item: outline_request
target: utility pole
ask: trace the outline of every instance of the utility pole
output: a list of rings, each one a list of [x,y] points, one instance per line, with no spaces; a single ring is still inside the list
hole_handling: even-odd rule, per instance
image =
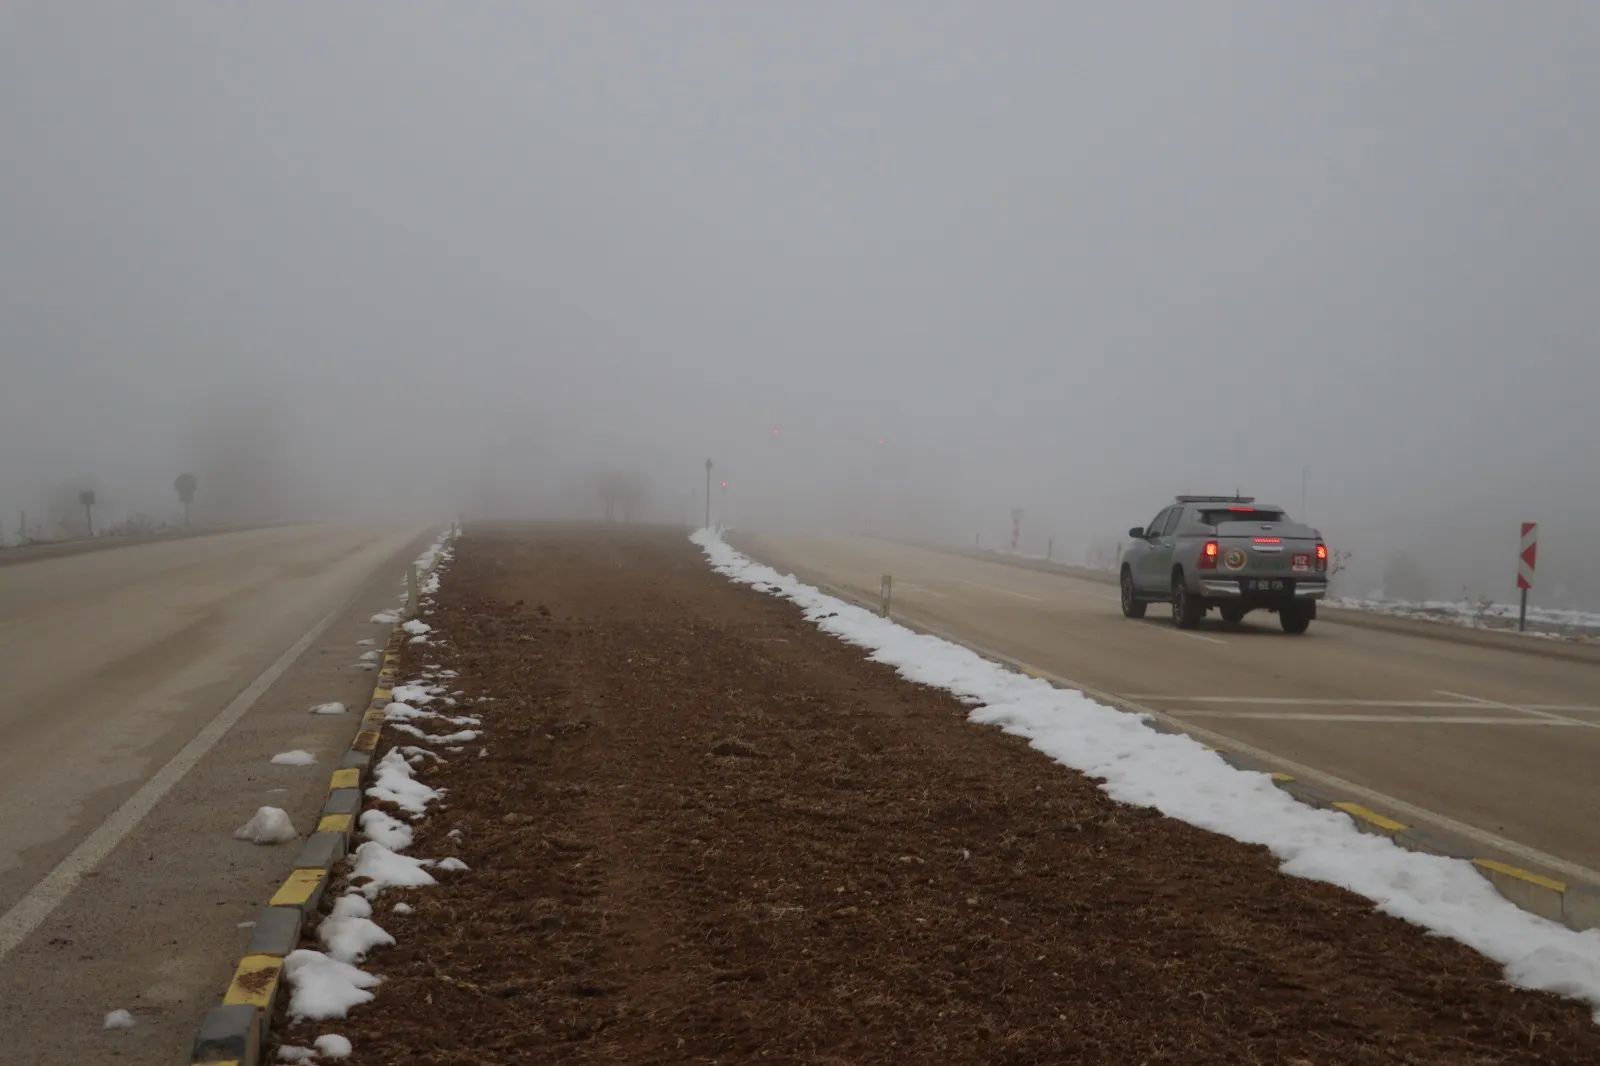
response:
[[[705,527],[708,531],[711,527],[711,480],[713,465],[712,459],[708,458],[705,463],[706,478],[705,485]]]

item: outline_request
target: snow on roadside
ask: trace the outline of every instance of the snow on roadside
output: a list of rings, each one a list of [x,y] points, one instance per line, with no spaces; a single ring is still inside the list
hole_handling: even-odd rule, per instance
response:
[[[342,702],[331,701],[314,705],[309,709],[309,713],[319,715],[339,715],[347,713],[347,708]]]
[[[1554,627],[1559,631],[1531,630],[1519,633],[1514,626],[1519,610],[1518,605],[1464,601],[1405,601],[1370,598],[1336,598],[1326,601],[1328,607],[1536,638],[1588,641],[1600,638],[1600,613],[1529,606],[1527,614],[1528,624]]]
[[[104,1017],[102,1027],[106,1030],[118,1030],[132,1028],[135,1024],[135,1020],[130,1012],[124,1009],[118,1009],[107,1013]]]
[[[369,806],[357,819],[364,840],[348,858],[350,886],[315,933],[325,951],[300,949],[285,959],[284,977],[291,990],[289,1012],[296,1023],[343,1018],[351,1008],[372,1000],[382,978],[359,967],[373,950],[395,944],[394,936],[373,921],[373,902],[389,889],[423,888],[439,884],[429,868],[459,872],[468,867],[454,856],[438,862],[402,854],[414,841],[414,828],[385,810]],[[415,823],[422,821],[445,793],[418,780],[408,757],[420,762],[445,760],[427,748],[396,745],[375,766],[365,796],[380,804],[392,804]],[[422,709],[445,690],[423,679],[397,686],[384,715],[394,729],[436,744],[454,744],[479,738],[481,731],[467,730],[446,736],[432,736],[408,722],[435,719],[454,726],[480,726],[479,718],[442,714]],[[343,1059],[352,1054],[349,1040],[334,1033],[317,1037],[314,1048],[282,1047],[279,1055],[301,1056],[302,1061]],[[439,589],[440,565],[454,557],[446,534],[419,557],[416,564],[429,571],[421,607],[432,606],[429,597]],[[401,626],[416,642],[425,643],[435,627],[414,619]],[[401,616],[398,611],[375,615],[373,621],[400,626]],[[396,901],[390,909],[399,916],[413,912],[410,904]]]
[[[279,807],[262,806],[247,823],[234,831],[234,839],[246,840],[259,845],[273,845],[291,842],[299,838],[288,814]]]
[[[371,1001],[374,997],[372,990],[381,983],[381,978],[318,951],[299,948],[284,958],[283,973],[292,991],[288,1008],[290,1015],[296,1020],[326,1020],[345,1017],[350,1008]]]
[[[307,766],[316,764],[316,758],[312,753],[299,749],[275,754],[270,761],[272,765],[297,766]]]
[[[371,920],[372,910],[370,902],[358,894],[347,894],[336,900],[330,914],[318,924],[317,933],[329,956],[338,961],[353,964],[360,964],[371,950],[382,946],[394,946],[395,938]]]
[[[869,651],[869,659],[894,666],[906,680],[945,689],[973,705],[970,721],[999,726],[1063,765],[1105,781],[1100,787],[1119,802],[1155,807],[1165,815],[1244,842],[1265,845],[1277,857],[1285,874],[1333,883],[1372,900],[1379,910],[1463,943],[1504,966],[1507,980],[1520,987],[1563,994],[1600,1009],[1600,930],[1578,933],[1514,907],[1467,862],[1406,851],[1385,838],[1361,833],[1345,815],[1304,806],[1276,787],[1267,774],[1237,770],[1188,736],[1157,733],[1136,716],[1097,703],[1080,693],[1008,670],[959,645],[910,630],[865,609],[837,599],[743,556],[708,530],[690,535],[718,573],[792,601],[823,631]]]
[[[374,840],[393,851],[400,852],[410,847],[413,842],[413,830],[411,826],[396,819],[381,809],[371,808],[362,812],[359,823],[362,834],[370,840]]]

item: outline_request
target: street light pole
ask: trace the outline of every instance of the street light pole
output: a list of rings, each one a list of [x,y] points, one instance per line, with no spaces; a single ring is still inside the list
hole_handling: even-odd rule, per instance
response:
[[[711,527],[711,478],[713,466],[713,462],[709,457],[705,463],[706,478],[705,485],[705,527],[708,531]]]

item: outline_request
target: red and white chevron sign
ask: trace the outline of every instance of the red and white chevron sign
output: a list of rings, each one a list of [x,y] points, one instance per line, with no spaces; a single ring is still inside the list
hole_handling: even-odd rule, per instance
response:
[[[1535,570],[1537,551],[1537,523],[1523,522],[1521,528],[1521,546],[1517,577],[1517,588],[1522,589],[1532,589]]]

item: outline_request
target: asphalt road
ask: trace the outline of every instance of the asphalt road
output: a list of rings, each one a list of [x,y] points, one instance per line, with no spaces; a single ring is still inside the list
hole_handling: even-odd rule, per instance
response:
[[[1600,664],[1317,620],[1305,637],[1286,636],[1272,614],[1252,614],[1241,628],[1226,628],[1212,615],[1198,632],[1177,631],[1160,604],[1142,622],[1122,618],[1115,586],[898,544],[852,539],[801,540],[749,535],[738,543],[754,557],[809,580],[877,600],[882,575],[893,574],[893,612],[980,649],[1010,657],[1059,681],[1104,692],[1172,717],[1208,744],[1262,756],[1300,777],[1320,777],[1386,814],[1470,837],[1485,851],[1549,874],[1600,882],[1600,772]]]
[[[232,840],[231,832],[263,804],[288,809],[303,833],[310,830],[328,773],[355,731],[357,715],[312,716],[309,705],[333,699],[361,709],[374,676],[358,662],[366,641],[386,634],[367,621],[374,611],[395,604],[408,552],[419,550],[421,530],[297,525],[73,555],[0,568],[0,1007],[0,1062],[178,1062],[202,1012],[217,1001],[249,930],[242,928],[293,861],[294,844],[268,849]],[[273,767],[270,756],[295,747],[318,754],[319,766]],[[105,1011],[131,1009],[138,1023],[128,1032],[101,1032]]]

